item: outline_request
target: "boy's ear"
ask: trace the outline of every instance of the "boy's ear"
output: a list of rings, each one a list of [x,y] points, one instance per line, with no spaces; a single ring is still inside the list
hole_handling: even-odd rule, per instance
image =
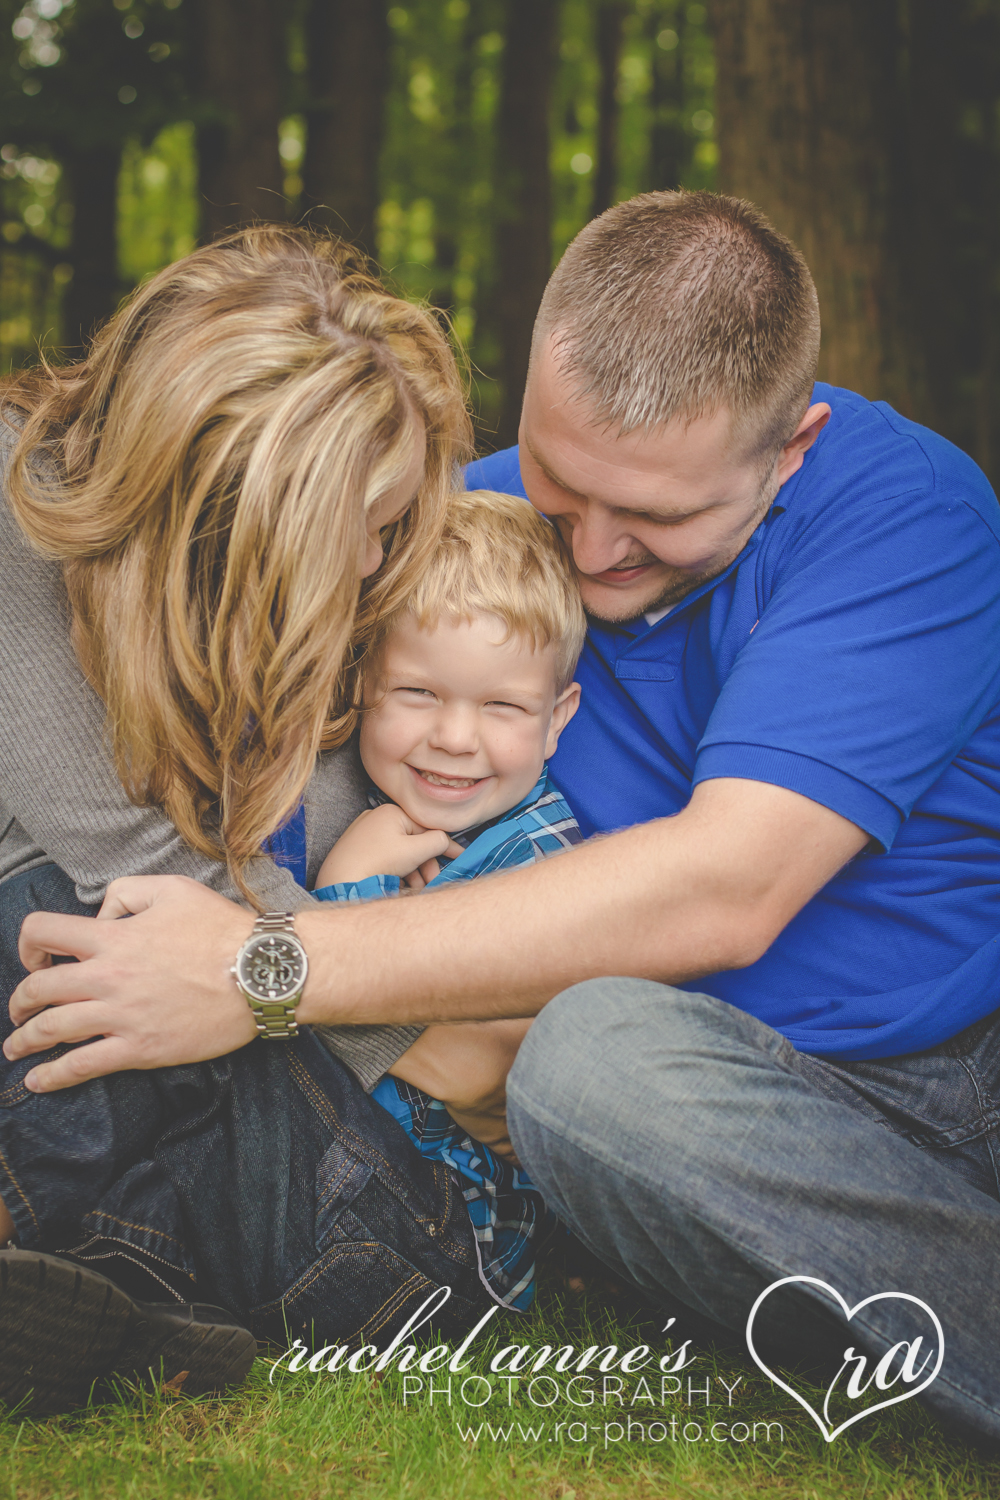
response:
[[[557,697],[553,710],[548,731],[544,753],[547,760],[555,753],[561,732],[576,713],[580,703],[581,689],[579,683],[573,682]]]

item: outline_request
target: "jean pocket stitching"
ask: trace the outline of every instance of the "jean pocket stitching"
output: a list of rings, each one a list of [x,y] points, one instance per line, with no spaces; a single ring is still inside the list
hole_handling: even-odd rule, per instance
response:
[[[932,1121],[923,1121],[927,1129],[907,1133],[914,1144],[941,1149],[948,1149],[968,1144],[987,1135],[1000,1124],[1000,1107],[990,1107],[981,1090],[976,1072],[965,1058],[958,1057],[954,1060],[967,1076],[974,1091],[979,1112],[978,1117],[960,1124],[944,1127],[935,1126]]]
[[[413,1276],[400,1286],[364,1326],[364,1333],[369,1337],[380,1332],[395,1314],[401,1301],[410,1295],[410,1289],[417,1283],[426,1286],[434,1286],[430,1280],[416,1271]],[[372,1320],[384,1313],[379,1323],[373,1325]]]
[[[85,1217],[89,1219],[105,1221],[132,1229],[142,1234],[147,1234],[168,1241],[183,1250],[187,1247],[174,1236],[152,1226],[142,1226],[101,1210],[94,1210]]]
[[[316,1207],[318,1212],[326,1207],[331,1198],[338,1193],[358,1163],[354,1160],[348,1159],[340,1168],[332,1180],[326,1185],[318,1199]]]
[[[36,1231],[40,1233],[40,1228],[37,1218],[27,1197],[11,1168],[4,1153],[0,1150],[0,1165],[6,1173],[12,1185],[28,1212],[35,1227]]]
[[[411,1183],[402,1175],[384,1155],[349,1127],[341,1122],[340,1127],[344,1135],[353,1142],[358,1158],[368,1165],[417,1223],[443,1227],[450,1216],[451,1191],[446,1188],[443,1213],[420,1211],[427,1208],[422,1194],[418,1194]]]
[[[337,1116],[325,1095],[318,1088],[299,1059],[293,1055],[289,1059],[289,1068],[293,1080],[325,1121],[340,1132],[342,1137],[353,1144],[358,1159],[376,1173],[406,1210],[420,1224],[434,1224],[441,1229],[447,1223],[451,1209],[451,1197],[450,1182],[446,1182],[444,1213],[420,1212],[412,1204],[413,1188],[386,1157]]]
[[[994,1111],[989,1115],[967,1125],[927,1132],[909,1131],[899,1132],[914,1145],[922,1149],[930,1148],[944,1150],[970,1144],[989,1135],[1000,1123],[1000,1113]]]
[[[289,1070],[293,1080],[326,1124],[337,1127],[340,1123],[337,1115],[325,1094],[319,1089],[300,1060],[293,1055],[289,1057]]]
[[[339,1244],[325,1251],[280,1297],[253,1309],[253,1316],[263,1316],[287,1307],[294,1302],[330,1269],[331,1262],[349,1255],[375,1255],[384,1260],[382,1252],[390,1248],[376,1241]],[[401,1292],[412,1286],[416,1282],[428,1279],[411,1267],[412,1274],[403,1281],[380,1306],[363,1321],[361,1328],[366,1328],[396,1300]],[[403,1256],[397,1256],[403,1262]],[[357,1330],[350,1337],[356,1336]]]

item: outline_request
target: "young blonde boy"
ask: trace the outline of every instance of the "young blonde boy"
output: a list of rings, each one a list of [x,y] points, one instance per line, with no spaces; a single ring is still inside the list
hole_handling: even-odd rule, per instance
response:
[[[359,754],[373,786],[372,806],[347,829],[320,869],[315,894],[324,900],[358,901],[436,887],[531,863],[581,841],[571,810],[548,776],[546,762],[579,703],[579,687],[572,679],[586,628],[575,579],[554,529],[523,500],[483,491],[453,496],[435,559],[404,607],[382,622],[362,665],[363,699]],[[443,1073],[474,1081],[474,1094],[502,1097],[506,1074],[529,1023],[514,1021],[429,1028],[374,1090],[372,1098],[394,1116],[423,1154],[446,1162],[459,1175],[477,1232],[485,1283],[506,1306],[527,1307],[533,1293],[534,1247],[548,1216],[532,1185],[509,1156],[509,1144],[488,1130],[489,1115],[465,1116],[448,1094],[451,1110],[413,1085],[427,1078],[426,1056],[448,1057]]]

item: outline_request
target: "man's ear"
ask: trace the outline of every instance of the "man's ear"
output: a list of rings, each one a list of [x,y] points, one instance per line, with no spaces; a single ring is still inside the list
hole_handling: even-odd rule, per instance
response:
[[[573,682],[556,699],[549,726],[544,752],[546,760],[555,753],[562,730],[576,713],[580,703],[581,689],[579,683]]]
[[[813,445],[830,418],[832,409],[828,403],[814,403],[804,414],[794,434],[784,446],[779,456],[776,475],[779,486],[783,484],[800,469],[805,454]]]

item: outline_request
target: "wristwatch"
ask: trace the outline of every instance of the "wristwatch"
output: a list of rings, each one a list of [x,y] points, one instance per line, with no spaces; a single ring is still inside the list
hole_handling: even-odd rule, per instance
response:
[[[308,971],[308,961],[305,949],[294,932],[292,912],[269,912],[257,918],[250,936],[239,950],[231,971],[254,1016],[258,1032],[265,1039],[289,1040],[297,1035],[295,1012],[301,997]]]

